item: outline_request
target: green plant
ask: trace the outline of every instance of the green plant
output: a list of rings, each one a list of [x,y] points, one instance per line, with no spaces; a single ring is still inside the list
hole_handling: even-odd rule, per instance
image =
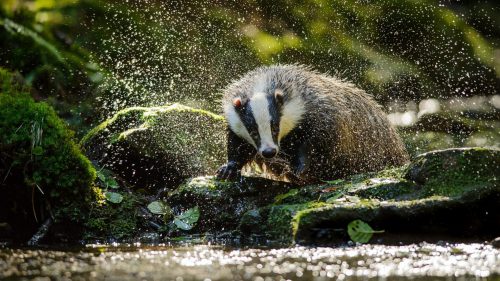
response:
[[[7,83],[2,86],[0,94],[0,183],[1,190],[0,211],[5,221],[10,223],[22,233],[22,230],[30,231],[50,215],[58,221],[66,221],[81,222],[87,214],[89,203],[98,197],[98,191],[92,188],[96,176],[96,172],[88,159],[83,155],[78,146],[74,141],[73,134],[50,106],[42,102],[35,102],[28,94],[17,92],[18,88],[12,84]]]
[[[374,233],[383,233],[384,231],[385,230],[377,231],[379,230],[374,230],[366,223],[361,220],[356,220],[352,221],[348,224],[347,229],[348,234],[352,241],[360,243],[366,243],[370,240]]]

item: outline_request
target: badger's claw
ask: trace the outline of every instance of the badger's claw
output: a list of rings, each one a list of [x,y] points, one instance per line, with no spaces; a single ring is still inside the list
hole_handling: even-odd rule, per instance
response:
[[[228,180],[233,181],[237,179],[241,176],[240,170],[238,168],[237,164],[234,162],[228,162],[228,163],[224,165],[219,168],[216,174],[216,179],[221,180]]]
[[[291,171],[295,176],[300,177],[304,173],[306,169],[306,163],[305,165],[304,161],[297,161],[294,163],[292,163],[291,167]]]

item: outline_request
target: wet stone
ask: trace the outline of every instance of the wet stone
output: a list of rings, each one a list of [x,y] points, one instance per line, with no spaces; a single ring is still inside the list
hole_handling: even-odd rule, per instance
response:
[[[206,111],[177,104],[157,107],[135,107],[124,109],[89,132],[82,140],[88,156],[100,166],[109,169],[126,180],[135,187],[155,191],[165,187],[170,188],[177,185],[189,177],[212,174],[226,161],[226,125],[223,117]]]
[[[497,149],[470,148],[435,151],[418,156],[408,166],[355,176],[346,179],[318,185],[300,187],[261,178],[243,177],[241,182],[219,182],[210,177],[193,179],[168,194],[168,201],[174,209],[187,208],[197,204],[200,208],[201,216],[197,231],[216,231],[221,228],[225,231],[237,230],[242,236],[263,235],[273,241],[280,241],[286,244],[320,244],[325,245],[342,244],[350,240],[346,230],[349,222],[359,219],[369,223],[374,229],[385,230],[384,234],[377,234],[371,242],[388,243],[405,240],[418,241],[425,239],[432,241],[454,238],[492,239],[500,233],[499,222],[500,186],[499,181],[500,153]]]
[[[494,247],[498,249],[500,248],[500,237],[496,237],[498,238],[493,239],[490,244]]]

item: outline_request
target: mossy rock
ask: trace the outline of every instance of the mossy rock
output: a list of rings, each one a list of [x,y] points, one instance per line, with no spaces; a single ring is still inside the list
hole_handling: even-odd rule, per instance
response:
[[[92,206],[92,211],[89,215],[84,224],[84,231],[83,238],[89,241],[106,241],[130,238],[138,234],[141,228],[145,228],[145,221],[140,219],[138,207],[144,200],[139,196],[127,193],[123,193],[123,200],[119,203],[114,203],[103,200],[94,202]]]
[[[406,191],[393,198],[387,197],[381,200],[372,197],[373,193],[388,186],[381,185],[372,187],[372,192],[358,193],[359,198],[352,200],[339,200],[325,206],[306,209],[298,212],[293,219],[293,238],[295,242],[308,244],[312,243],[329,244],[347,240],[346,227],[350,221],[360,219],[370,224],[376,229],[384,229],[386,233],[380,237],[409,234],[425,237],[469,237],[480,238],[498,235],[500,231],[500,213],[498,209],[500,202],[500,151],[495,149],[473,148],[462,148],[429,152],[419,156],[400,174],[404,179],[393,183],[396,188],[401,188]]]
[[[434,151],[419,155],[414,159],[405,172],[405,178],[423,186],[423,190],[427,196],[439,195],[451,197],[462,196],[466,193],[477,189],[484,190],[488,188],[499,188],[500,162],[500,150],[495,149],[477,148],[453,148],[450,149]]]
[[[192,108],[178,104],[173,104],[168,106],[154,107],[135,107],[122,110],[95,128],[82,139],[82,143],[86,149],[87,155],[101,166],[109,169],[119,175],[138,188],[155,189],[166,187],[175,186],[187,178],[201,175],[214,174],[217,168],[226,162],[226,124],[222,117],[206,111]]]
[[[0,100],[0,189],[0,222],[9,224],[15,233],[15,240],[24,241],[31,236],[40,224],[49,217],[53,217],[57,223],[63,223],[69,221],[76,223],[82,222],[90,204],[99,195],[100,190],[92,188],[96,176],[96,172],[90,162],[81,152],[78,145],[74,141],[73,134],[58,117],[53,109],[43,102],[37,103],[28,94],[16,93],[20,88],[13,83],[6,73],[2,73]]]
[[[289,183],[254,177],[243,177],[240,182],[232,182],[218,181],[211,177],[197,177],[189,180],[168,194],[167,201],[176,213],[195,206],[198,206],[200,210],[200,218],[196,227],[193,232],[215,231],[236,229],[243,214],[247,211],[268,205],[274,202],[276,196],[285,192],[292,187]]]
[[[198,205],[201,215],[195,232],[236,230],[245,238],[260,236],[279,243],[322,244],[344,243],[349,240],[346,229],[349,222],[360,219],[370,224],[373,228],[386,230],[385,234],[377,236],[383,241],[390,242],[406,236],[413,242],[434,237],[440,239],[463,237],[488,238],[500,234],[498,223],[500,214],[497,208],[500,202],[500,161],[499,150],[479,148],[462,148],[430,152],[419,156],[409,165],[371,173],[357,175],[344,179],[303,187],[297,187],[290,184],[259,178],[243,177],[240,182],[219,182],[211,178],[196,178],[169,193],[167,200],[176,212]]]

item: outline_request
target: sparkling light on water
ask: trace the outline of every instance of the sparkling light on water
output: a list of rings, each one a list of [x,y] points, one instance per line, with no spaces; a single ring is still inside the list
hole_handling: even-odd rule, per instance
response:
[[[32,250],[0,250],[0,278],[28,277],[33,276],[47,277],[53,280],[239,280],[328,280],[335,277],[340,280],[365,280],[369,278],[383,278],[390,277],[419,278],[428,277],[434,280],[465,277],[484,278],[500,275],[500,251],[484,244],[446,244],[441,245],[422,243],[417,245],[399,246],[369,245],[335,248],[319,248],[299,247],[263,250],[257,249],[226,249],[216,246],[166,247],[162,246],[137,248],[133,247],[97,247],[75,252]]]

